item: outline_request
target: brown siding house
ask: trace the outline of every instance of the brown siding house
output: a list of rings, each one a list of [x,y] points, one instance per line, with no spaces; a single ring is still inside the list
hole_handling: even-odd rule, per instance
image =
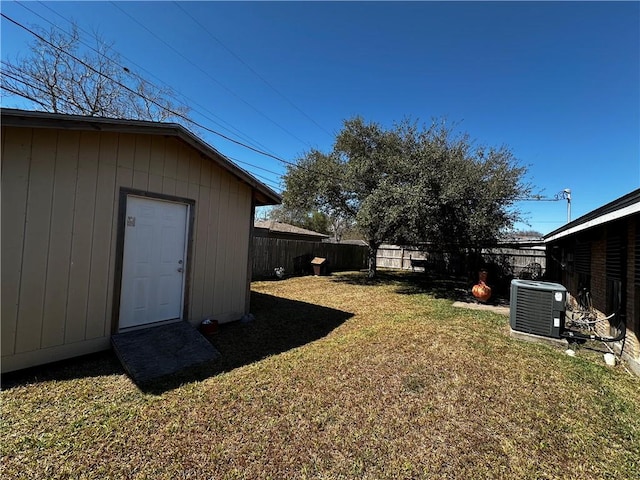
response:
[[[618,351],[624,347],[623,356],[633,362],[633,366],[640,367],[640,188],[583,216],[552,232],[545,236],[547,259],[547,277],[566,286],[569,293],[575,297],[580,289],[586,288],[591,294],[594,307],[605,315],[616,312],[625,320],[627,327],[626,342],[615,345]]]
[[[110,334],[184,319],[195,325],[208,315],[223,322],[239,319],[249,308],[251,233],[255,206],[278,204],[281,197],[179,125],[54,114],[8,109],[2,109],[2,249],[1,366],[5,372],[110,348]]]

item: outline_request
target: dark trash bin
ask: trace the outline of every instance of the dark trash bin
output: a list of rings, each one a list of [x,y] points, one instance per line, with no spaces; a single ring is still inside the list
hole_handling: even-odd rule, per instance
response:
[[[310,254],[306,254],[294,257],[294,275],[302,275],[313,274],[313,268],[310,262],[313,260],[314,256]]]

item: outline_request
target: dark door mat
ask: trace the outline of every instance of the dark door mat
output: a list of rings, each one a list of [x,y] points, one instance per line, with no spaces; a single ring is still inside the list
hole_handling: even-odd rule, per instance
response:
[[[149,382],[219,358],[220,354],[195,328],[185,321],[116,334],[110,338],[116,354],[126,371],[136,384],[141,385]]]

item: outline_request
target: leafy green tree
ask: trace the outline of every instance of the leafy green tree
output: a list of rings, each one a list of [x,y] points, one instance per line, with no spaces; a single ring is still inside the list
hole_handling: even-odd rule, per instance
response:
[[[511,227],[520,216],[514,204],[518,196],[527,196],[530,189],[522,180],[526,170],[518,165],[513,155],[506,147],[496,148],[474,147],[467,135],[455,135],[444,122],[436,123],[426,130],[407,120],[385,130],[377,123],[366,123],[361,117],[345,120],[343,128],[338,134],[332,151],[327,154],[313,149],[286,171],[283,201],[286,208],[321,211],[333,218],[343,218],[353,222],[369,246],[369,277],[375,277],[377,248],[385,241],[401,241],[407,243],[430,243],[443,250],[469,249],[495,241],[499,233]]]
[[[398,235],[411,243],[429,242],[433,248],[453,252],[472,249],[476,250],[493,244],[522,217],[515,205],[517,199],[530,195],[531,186],[523,180],[527,169],[519,165],[512,152],[504,146],[498,148],[481,146],[474,147],[467,134],[456,135],[443,123],[438,123],[428,130],[420,133],[420,145],[417,158],[406,166],[408,175],[411,179],[410,209],[405,227]]]
[[[385,130],[376,123],[367,124],[358,117],[345,121],[343,130],[337,136],[333,151],[328,154],[313,149],[298,161],[297,165],[289,168],[284,178],[286,187],[283,193],[283,204],[288,208],[303,210],[315,209],[338,221],[354,222],[369,246],[369,276],[374,277],[376,270],[376,252],[382,242],[394,236],[403,219],[399,214],[402,209],[392,207],[399,204],[401,191],[395,188],[393,179],[399,174],[402,142],[397,130]]]

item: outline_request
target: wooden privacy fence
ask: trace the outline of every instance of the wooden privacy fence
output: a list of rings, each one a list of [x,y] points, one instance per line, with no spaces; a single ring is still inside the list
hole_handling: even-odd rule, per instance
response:
[[[412,268],[411,261],[412,259],[419,260],[427,259],[428,255],[416,248],[410,247],[405,247],[393,245],[381,245],[377,251],[376,262],[378,267],[407,270]]]
[[[367,247],[359,245],[317,242],[260,237],[253,237],[253,252],[252,279],[273,277],[275,268],[281,267],[285,268],[285,275],[298,275],[311,273],[311,260],[315,257],[327,258],[328,264],[328,269],[332,271],[361,270],[367,267]]]
[[[514,277],[523,278],[533,274],[532,265],[539,264],[542,275],[546,270],[546,251],[543,249],[535,249],[523,247],[519,248],[496,248],[483,250],[482,255],[485,261],[494,263],[504,266]]]
[[[382,245],[377,251],[377,265],[381,267],[408,270],[413,268],[417,271],[421,271],[425,268],[436,271],[457,274],[464,273],[466,264],[464,259],[447,253],[425,251],[415,247],[407,247],[392,245]],[[490,249],[484,249],[481,254],[485,262],[497,264],[503,269],[503,273],[517,277],[523,276],[529,273],[531,264],[539,264],[543,273],[545,271],[546,261],[545,250],[527,247],[513,248],[503,248],[498,247]]]
[[[377,266],[386,268],[421,271],[428,270],[433,271],[459,274],[464,271],[464,266],[463,259],[457,256],[448,253],[438,252],[428,252],[415,247],[383,244],[379,247],[376,258]]]

